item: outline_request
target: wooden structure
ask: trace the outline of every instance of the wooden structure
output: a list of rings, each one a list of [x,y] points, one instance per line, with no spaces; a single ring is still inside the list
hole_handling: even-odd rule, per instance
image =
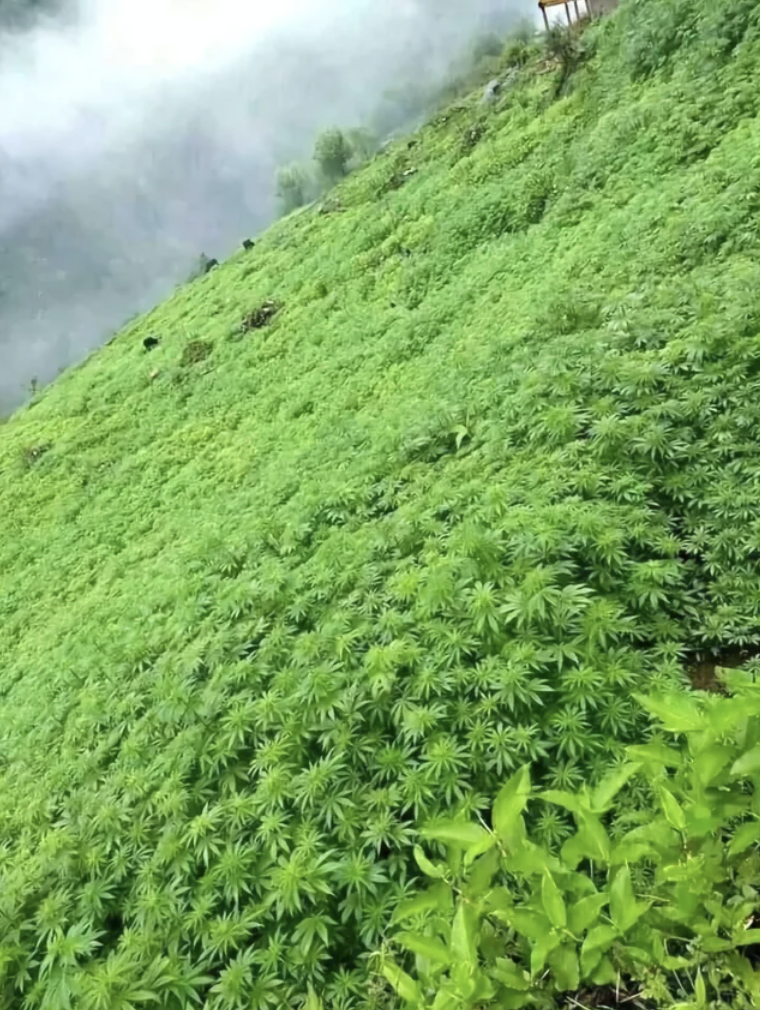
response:
[[[539,0],[538,5],[542,13],[546,29],[549,30],[549,19],[547,13],[547,8],[560,7],[564,6],[568,25],[572,24],[574,19],[577,22],[581,17],[578,0]],[[585,0],[584,6],[588,15],[592,16],[592,10],[590,0]],[[573,5],[575,17],[573,18],[570,5],[571,1]]]
[[[580,0],[580,8],[578,0],[539,0],[538,5],[542,13],[545,26],[549,30],[549,18],[547,14],[547,8],[564,7],[568,25],[576,23],[583,18],[594,18],[608,13],[617,6],[619,0]],[[571,3],[574,11],[574,16],[571,10]]]

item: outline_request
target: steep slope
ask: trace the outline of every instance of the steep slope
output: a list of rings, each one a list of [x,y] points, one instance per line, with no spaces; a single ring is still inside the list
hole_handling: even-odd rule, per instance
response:
[[[560,69],[532,64],[494,106],[471,97],[346,181],[325,204],[282,221],[257,243],[129,328],[0,429],[0,681],[4,712],[0,732],[0,976],[3,1007],[128,1007],[156,996],[159,1006],[258,1007],[301,1004],[310,984],[340,1008],[367,1001],[363,954],[380,940],[393,903],[410,881],[414,825],[443,807],[478,808],[510,768],[530,758],[545,781],[561,787],[595,776],[648,728],[629,693],[652,682],[684,683],[694,654],[752,647],[760,630],[760,232],[760,18],[753,2],[631,2],[585,38],[598,49],[556,98]],[[546,841],[561,837],[565,825],[549,816],[538,827]],[[270,320],[255,315],[271,300],[277,310]]]

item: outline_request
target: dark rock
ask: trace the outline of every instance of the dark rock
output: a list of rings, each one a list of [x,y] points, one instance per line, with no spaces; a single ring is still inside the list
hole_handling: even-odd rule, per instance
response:
[[[494,103],[508,89],[514,86],[519,79],[520,73],[519,68],[512,68],[503,79],[494,79],[487,84],[484,91],[481,103],[485,105]]]
[[[196,265],[192,272],[188,278],[188,284],[206,275],[214,267],[219,265],[217,259],[213,258],[209,258],[206,254],[202,252],[197,260]]]
[[[147,337],[143,341],[143,347],[146,352],[152,351],[160,345],[160,339],[152,335]]]
[[[44,443],[36,445],[30,447],[24,451],[24,458],[27,466],[32,466],[39,461],[42,456],[49,452],[52,447],[51,443]]]
[[[253,240],[247,238],[242,241],[242,246],[244,250],[248,251],[254,248],[255,244]]]
[[[495,79],[489,82],[485,87],[482,99],[482,104],[489,104],[496,101],[502,89],[502,81]]]
[[[250,313],[242,320],[242,328],[244,332],[262,328],[268,325],[279,310],[279,306],[270,299]]]

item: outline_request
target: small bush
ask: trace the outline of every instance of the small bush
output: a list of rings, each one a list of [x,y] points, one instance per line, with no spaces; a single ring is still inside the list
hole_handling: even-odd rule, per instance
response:
[[[532,54],[531,47],[527,44],[520,40],[516,40],[509,43],[505,49],[504,54],[504,62],[510,68],[521,68],[527,64]]]
[[[525,66],[538,51],[533,24],[526,22],[518,27],[507,40],[503,48],[502,59],[509,68],[519,68]]]
[[[309,202],[312,183],[308,171],[301,165],[294,163],[279,169],[276,178],[276,195],[280,203],[282,212],[289,213]]]
[[[181,362],[182,366],[190,366],[200,362],[209,357],[213,349],[213,343],[197,340],[187,344],[183,351],[181,358]]]
[[[350,143],[345,133],[341,129],[333,128],[325,131],[319,136],[316,142],[313,156],[321,176],[327,184],[335,184],[348,173],[352,151]]]
[[[560,95],[564,90],[570,78],[593,54],[593,47],[585,41],[584,37],[571,27],[556,24],[551,26],[545,34],[545,49],[547,57],[558,62],[560,66],[560,75],[555,90],[555,95]]]

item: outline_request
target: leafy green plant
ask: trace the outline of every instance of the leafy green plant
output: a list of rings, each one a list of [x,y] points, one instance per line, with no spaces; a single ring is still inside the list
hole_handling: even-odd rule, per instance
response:
[[[684,740],[682,747],[669,745],[661,736],[628,749],[628,758],[592,789],[535,791],[527,765],[517,771],[498,794],[491,813],[491,824],[461,819],[433,822],[421,834],[448,855],[445,861],[416,849],[417,865],[435,883],[400,903],[394,912],[395,948],[415,957],[415,978],[386,952],[380,958],[382,972],[408,1006],[449,1010],[453,1008],[551,1006],[564,995],[607,986],[638,994],[651,1005],[685,1008],[757,1006],[760,1001],[760,977],[752,952],[760,940],[758,875],[760,862],[760,684],[734,674],[732,696],[667,696],[640,699],[666,732]],[[574,830],[556,852],[531,839],[524,814],[529,804],[558,807],[573,814]],[[635,776],[644,779],[651,797],[651,812],[642,809],[638,824],[609,833],[617,796]]]
[[[298,164],[294,163],[278,170],[276,178],[276,195],[283,213],[288,213],[306,204],[311,197],[314,185],[306,168]]]
[[[322,177],[327,184],[335,184],[347,174],[352,154],[351,146],[348,138],[342,130],[335,128],[324,130],[316,140],[313,156]]]
[[[314,153],[316,171],[297,163],[293,163],[278,170],[276,177],[276,194],[282,213],[287,214],[315,199],[328,188],[338,182],[350,171],[355,170],[371,158],[378,148],[377,137],[367,128],[358,127],[346,131],[336,130],[325,131],[317,140]]]
[[[672,66],[673,59],[677,52],[693,39],[699,12],[686,0],[676,0],[672,3],[639,7],[639,15],[634,23],[631,12],[625,11],[626,31],[626,58],[633,80],[641,80],[657,72],[667,72]]]
[[[526,21],[510,34],[503,46],[503,59],[506,66],[514,69],[523,67],[538,53],[539,47],[535,37],[535,29],[531,21]]]

